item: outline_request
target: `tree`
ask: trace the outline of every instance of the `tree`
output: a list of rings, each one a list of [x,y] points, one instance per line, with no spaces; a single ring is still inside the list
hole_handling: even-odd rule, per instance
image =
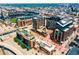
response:
[[[16,23],[17,21],[17,19],[16,18],[12,18],[11,21],[12,23]]]

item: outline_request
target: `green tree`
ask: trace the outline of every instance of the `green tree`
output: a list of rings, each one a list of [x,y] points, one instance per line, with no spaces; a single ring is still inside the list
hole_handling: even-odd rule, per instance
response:
[[[17,19],[16,18],[12,18],[11,21],[12,23],[16,23],[17,21]]]

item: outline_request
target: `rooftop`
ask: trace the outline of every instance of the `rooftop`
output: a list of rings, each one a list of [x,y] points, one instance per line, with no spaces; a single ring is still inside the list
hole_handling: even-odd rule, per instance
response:
[[[66,18],[64,19],[63,19],[58,22],[57,22],[60,26],[64,27],[69,24],[73,22],[71,19]]]
[[[36,20],[43,19],[45,18],[39,15],[33,18],[34,19]]]
[[[46,19],[58,21],[61,20],[59,16],[54,16],[56,15],[49,17]]]
[[[44,48],[45,49],[50,52],[55,49],[55,45],[52,45],[50,44],[46,41],[40,40],[39,42],[40,46]]]

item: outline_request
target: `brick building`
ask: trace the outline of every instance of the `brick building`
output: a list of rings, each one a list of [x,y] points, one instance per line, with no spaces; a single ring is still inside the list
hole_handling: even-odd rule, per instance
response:
[[[32,23],[32,18],[19,18],[17,22],[17,26],[21,27],[27,25],[31,25]]]

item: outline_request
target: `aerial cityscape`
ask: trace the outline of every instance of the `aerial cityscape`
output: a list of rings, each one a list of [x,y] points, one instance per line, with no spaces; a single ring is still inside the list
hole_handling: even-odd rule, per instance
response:
[[[79,55],[79,4],[77,3],[47,3],[43,4],[45,3],[40,3],[34,4],[30,3],[28,4],[0,4],[0,55]]]

